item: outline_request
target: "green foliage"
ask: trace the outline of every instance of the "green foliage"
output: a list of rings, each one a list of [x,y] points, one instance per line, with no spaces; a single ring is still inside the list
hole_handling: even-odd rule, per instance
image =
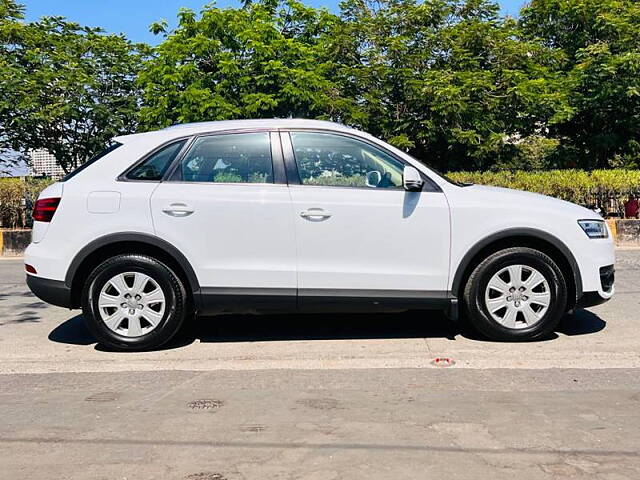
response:
[[[213,176],[213,181],[217,183],[242,183],[243,181],[241,176],[235,173],[220,171]]]
[[[311,185],[336,186],[347,187],[366,187],[366,177],[362,175],[344,175],[337,174],[329,176],[322,176],[310,177],[304,180],[304,184]]]
[[[461,2],[442,0],[419,2],[412,0],[365,1],[347,0],[342,3],[342,27],[331,38],[336,52],[337,72],[346,91],[360,99],[358,118],[349,118],[350,122],[403,148],[423,160],[441,169],[484,169],[496,164],[514,163],[519,151],[508,139],[537,134],[554,122],[568,114],[567,100],[559,88],[560,80],[555,72],[558,54],[539,42],[522,40],[519,36],[518,25],[511,19],[499,17],[497,4],[482,0]]]
[[[53,182],[49,180],[35,179],[7,178],[0,178],[0,225],[5,228],[18,228],[30,226],[31,222],[31,213],[33,205],[38,196],[41,191]]]
[[[139,99],[135,81],[142,55],[148,48],[132,44],[122,36],[105,34],[99,29],[84,27],[59,17],[43,17],[38,22],[24,23],[20,21],[22,8],[10,0],[0,0],[0,118],[0,148],[25,152],[30,149],[43,148],[54,154],[64,170],[69,171],[103,148],[109,139],[118,134],[136,131]]]
[[[269,183],[269,174],[265,173],[255,172],[251,172],[248,176],[248,183]]]
[[[535,0],[523,7],[519,19],[501,16],[494,0],[343,0],[337,14],[307,6],[297,0],[246,0],[240,8],[220,8],[208,3],[199,14],[184,7],[177,12],[178,26],[171,31],[166,20],[155,22],[149,29],[164,38],[154,50],[54,16],[30,23],[22,22],[24,8],[13,0],[0,0],[0,156],[9,148],[21,151],[43,147],[55,154],[67,171],[101,148],[110,137],[122,133],[164,127],[175,123],[242,118],[297,117],[329,119],[364,129],[442,170],[533,170],[557,168],[638,168],[640,162],[640,2],[633,0]]]
[[[241,118],[298,116],[305,117],[326,117],[346,104],[337,95],[338,88],[329,75],[330,63],[325,59],[326,38],[336,21],[334,16],[323,10],[316,10],[294,0],[288,0],[278,5],[268,2],[249,3],[243,9],[220,9],[211,4],[205,7],[198,18],[192,10],[180,9],[179,24],[156,49],[154,58],[147,62],[139,77],[139,82],[144,90],[144,104],[141,115],[144,128],[156,128],[184,122]],[[151,27],[160,33],[163,28],[162,24]]]
[[[538,41],[563,54],[565,60],[557,67],[563,79],[563,85],[572,115],[554,125],[549,135],[563,140],[560,152],[574,166],[604,168],[614,166],[636,167],[640,133],[640,3],[633,0],[545,0],[532,2],[521,11],[521,27],[526,37]]]
[[[529,191],[559,198],[583,205],[589,205],[593,200],[595,196],[603,194],[607,197],[623,198],[630,193],[640,193],[640,170],[629,170],[613,169],[611,170],[596,170],[589,172],[581,170],[554,170],[539,172],[511,171],[487,172],[452,172],[447,175],[452,179],[461,182],[495,186]]]
[[[639,5],[631,0],[540,0],[524,8],[521,21],[499,16],[497,4],[486,0],[344,0],[338,16],[292,1],[247,2],[241,10],[206,7],[200,17],[187,9],[179,12],[180,26],[173,32],[166,32],[166,22],[152,28],[167,36],[139,77],[145,91],[144,124],[149,128],[187,121],[250,117],[295,116],[338,120],[371,132],[441,169],[526,169],[609,166],[635,167],[640,145],[640,100]]]
[[[23,214],[24,183],[20,179],[8,178],[4,178],[0,180],[0,221],[2,226],[6,228],[15,228],[22,225],[24,221]]]

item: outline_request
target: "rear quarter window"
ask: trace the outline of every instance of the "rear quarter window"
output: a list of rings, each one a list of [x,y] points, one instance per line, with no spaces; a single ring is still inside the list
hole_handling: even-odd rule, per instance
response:
[[[109,146],[105,149],[92,157],[85,162],[77,168],[63,177],[63,178],[58,181],[65,182],[72,178],[95,163],[102,158],[113,151],[122,146],[122,143],[115,142]]]
[[[162,179],[173,161],[180,152],[187,141],[186,138],[160,148],[130,170],[126,173],[125,178],[129,180],[135,180],[158,181]]]

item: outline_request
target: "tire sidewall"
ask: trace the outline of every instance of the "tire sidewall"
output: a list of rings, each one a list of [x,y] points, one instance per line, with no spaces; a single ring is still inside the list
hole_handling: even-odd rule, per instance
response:
[[[553,330],[564,313],[566,304],[566,285],[562,274],[553,260],[547,256],[536,251],[523,248],[516,252],[505,252],[501,255],[491,257],[479,265],[480,273],[472,285],[472,297],[471,314],[475,316],[476,326],[490,338],[513,341],[534,339],[548,334]],[[541,320],[530,326],[516,329],[503,326],[493,318],[489,312],[485,302],[485,293],[489,282],[494,275],[505,267],[517,264],[534,268],[542,274],[549,285],[551,300],[550,305]]]
[[[129,350],[144,350],[158,347],[165,343],[177,332],[181,325],[184,317],[184,289],[177,277],[168,267],[153,258],[135,255],[126,255],[112,258],[102,263],[93,271],[88,280],[82,296],[84,316],[88,327],[100,343],[116,349]],[[127,272],[138,272],[149,276],[157,283],[165,296],[166,301],[164,314],[157,327],[147,334],[137,337],[127,337],[119,334],[109,329],[102,319],[98,304],[99,295],[105,284],[116,275]]]

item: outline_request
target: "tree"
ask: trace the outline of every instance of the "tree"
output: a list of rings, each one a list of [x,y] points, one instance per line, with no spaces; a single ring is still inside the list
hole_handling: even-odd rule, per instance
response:
[[[640,4],[632,0],[535,0],[522,10],[521,27],[526,36],[562,53],[564,60],[558,67],[565,77],[570,107],[574,113],[566,120],[554,126],[550,135],[565,139],[561,154],[572,159],[573,165],[587,168],[616,166],[639,167],[640,153]]]
[[[420,2],[414,0],[346,0],[341,4],[343,25],[332,38],[341,62],[340,77],[348,95],[355,95],[362,110],[361,126],[441,169],[471,169],[533,167],[536,162],[521,164],[525,154],[519,141],[527,137],[544,135],[548,126],[570,114],[560,80],[554,71],[558,58],[552,50],[536,41],[522,41],[515,20],[500,17],[496,3],[480,0],[457,1],[439,0]]]
[[[2,137],[2,128],[0,125],[0,176],[9,175],[13,169],[19,164],[21,156],[12,150],[6,147],[6,139]],[[15,22],[23,18],[23,14],[24,8],[12,0],[0,0],[0,29],[3,29],[6,24],[10,22]],[[8,51],[6,45],[0,43],[0,72],[9,71],[6,67],[6,58]],[[5,81],[9,81],[8,76],[0,84],[0,109],[11,100],[4,94],[1,84]]]
[[[21,21],[23,8],[12,0],[0,0],[0,76],[3,80],[0,84],[0,148],[12,149],[23,153],[31,149],[46,149],[55,156],[63,169],[69,171],[103,148],[112,136],[136,131],[138,118],[139,92],[136,86],[136,76],[147,49],[144,45],[134,45],[122,36],[105,34],[98,28],[83,27],[60,17],[44,17],[37,22],[25,23]]]
[[[338,87],[330,76],[331,60],[325,54],[326,39],[337,19],[325,10],[317,10],[293,0],[280,1],[246,2],[242,9],[221,9],[211,5],[206,6],[199,17],[189,9],[180,9],[178,28],[167,34],[165,22],[152,25],[152,31],[165,34],[165,40],[156,48],[154,57],[146,63],[140,74],[139,80],[145,94],[141,117],[145,128],[161,127],[184,122],[241,118],[298,116],[339,119],[342,111],[350,108],[349,101],[340,96]]]

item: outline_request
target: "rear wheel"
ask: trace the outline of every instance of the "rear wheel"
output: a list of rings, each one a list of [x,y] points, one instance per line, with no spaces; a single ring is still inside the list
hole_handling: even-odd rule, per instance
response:
[[[464,302],[469,319],[473,326],[490,339],[502,341],[524,341],[537,339],[545,336],[552,332],[565,312],[567,301],[567,288],[563,275],[554,261],[547,255],[534,249],[522,247],[515,247],[499,251],[489,256],[474,269],[467,282],[464,292]]]
[[[117,256],[107,260],[96,267],[89,276],[82,294],[83,313],[87,326],[101,344],[120,350],[147,350],[160,347],[175,335],[183,323],[186,313],[186,291],[179,277],[168,267],[154,258],[142,255],[131,254]]]

